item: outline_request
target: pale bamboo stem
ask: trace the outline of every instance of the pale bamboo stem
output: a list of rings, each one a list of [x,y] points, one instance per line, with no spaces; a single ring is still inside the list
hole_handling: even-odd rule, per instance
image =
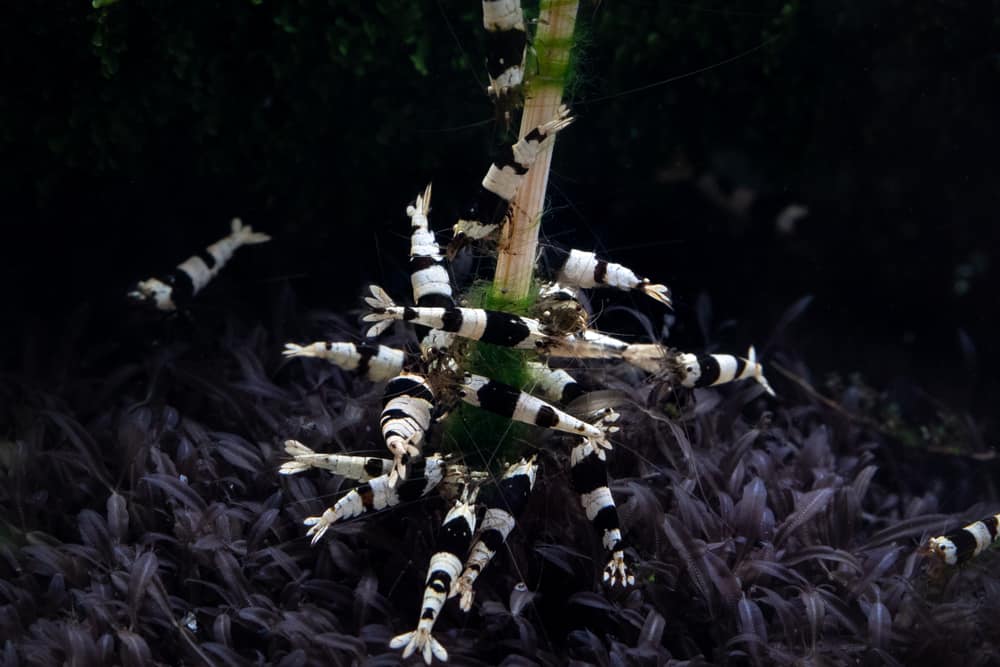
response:
[[[502,229],[498,249],[498,258],[494,281],[494,293],[506,300],[519,300],[528,296],[531,286],[539,232],[554,144],[556,137],[552,136],[547,150],[540,154],[521,185],[512,207],[512,217]],[[562,96],[569,65],[573,34],[579,2],[575,0],[542,0],[537,30],[533,44],[537,57],[537,73],[527,82],[526,99],[522,116],[519,136],[523,137],[532,129],[555,118],[562,101]]]

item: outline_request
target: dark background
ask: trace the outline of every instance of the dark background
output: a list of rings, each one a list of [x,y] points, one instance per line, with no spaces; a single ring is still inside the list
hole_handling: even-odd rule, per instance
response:
[[[652,2],[584,4],[581,10],[582,50],[569,98],[579,121],[558,141],[545,234],[561,243],[595,249],[673,287],[678,308],[668,343],[696,350],[712,346],[737,352],[769,341],[783,311],[805,295],[815,296],[808,310],[783,333],[782,345],[803,357],[818,383],[828,371],[859,372],[875,387],[915,386],[985,421],[997,396],[996,243],[1000,2]],[[478,3],[228,1],[182,4],[126,0],[99,9],[77,1],[13,4],[4,10],[0,104],[0,201],[2,205],[3,363],[17,369],[23,341],[54,345],[75,321],[97,340],[115,328],[129,282],[167,269],[225,233],[233,215],[275,236],[274,243],[244,251],[200,300],[192,316],[234,307],[262,314],[273,295],[290,286],[302,308],[355,308],[364,282],[405,285],[406,203],[432,179],[435,185],[432,225],[446,230],[470,198],[502,136],[486,96]],[[739,185],[755,190],[755,205],[740,214],[715,204],[696,183],[710,175],[728,192]],[[789,234],[777,231],[774,215],[791,202],[811,211]],[[599,325],[613,332],[635,327],[622,312],[611,312]],[[637,302],[658,329],[662,311]]]

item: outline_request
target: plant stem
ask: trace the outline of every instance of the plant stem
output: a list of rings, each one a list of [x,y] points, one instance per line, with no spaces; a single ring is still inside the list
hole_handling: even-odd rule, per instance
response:
[[[562,96],[570,68],[570,56],[578,5],[577,0],[542,0],[537,30],[534,41],[534,49],[537,55],[536,62],[525,69],[538,72],[526,83],[526,99],[520,125],[520,137],[524,137],[530,130],[554,118],[562,102]],[[540,154],[526,176],[512,205],[513,216],[502,229],[499,243],[497,266],[493,285],[495,294],[506,300],[518,300],[527,297],[530,293],[539,232],[555,136],[550,141],[549,149]]]

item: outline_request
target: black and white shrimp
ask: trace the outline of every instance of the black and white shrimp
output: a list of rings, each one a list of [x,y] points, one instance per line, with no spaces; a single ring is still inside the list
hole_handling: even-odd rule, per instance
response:
[[[404,659],[416,652],[420,653],[427,664],[431,663],[433,657],[446,662],[449,654],[431,634],[438,615],[445,601],[457,593],[456,583],[462,570],[462,556],[468,552],[476,524],[475,492],[463,496],[446,515],[437,540],[438,550],[431,558],[428,570],[424,595],[418,624],[415,630],[398,635],[390,641],[390,648],[403,649],[402,655]]]
[[[483,0],[483,24],[486,31],[487,43],[487,69],[490,81],[487,92],[496,105],[500,113],[506,113],[520,105],[522,98],[522,87],[524,75],[524,59],[527,42],[527,35],[520,0]]]
[[[682,386],[692,388],[714,386],[746,379],[752,379],[759,383],[769,395],[774,396],[775,392],[763,374],[763,365],[757,360],[754,347],[750,346],[746,357],[724,354],[708,354],[698,355],[691,353],[676,352],[659,345],[638,343],[629,345],[623,355],[625,361],[652,374],[666,373]]]
[[[453,228],[454,235],[448,253],[451,257],[469,240],[485,239],[496,233],[508,214],[509,208],[523,181],[525,176],[540,154],[549,144],[548,139],[574,122],[567,107],[562,106],[554,119],[533,129],[513,145],[506,146],[490,167],[482,182],[474,202]]]
[[[380,335],[395,321],[409,322],[456,335],[460,337],[506,347],[521,349],[535,349],[550,342],[550,336],[545,333],[537,320],[501,311],[458,307],[422,307],[398,306],[381,287],[373,285],[369,288],[372,295],[364,299],[373,311],[363,317],[363,321],[375,323],[368,329],[366,336],[373,337]]]
[[[345,370],[356,372],[359,376],[374,382],[386,381],[402,373],[405,361],[405,352],[391,347],[365,342],[360,343],[340,342],[314,342],[305,346],[287,342],[283,354],[286,358],[301,357],[322,358]]]
[[[589,438],[583,438],[571,451],[571,477],[574,489],[580,496],[580,500],[587,517],[602,537],[602,544],[611,557],[603,571],[603,580],[613,586],[618,585],[624,586],[634,584],[634,577],[625,560],[623,539],[616,506],[608,484],[608,477],[605,451]]]
[[[241,246],[264,243],[272,239],[269,235],[253,231],[250,226],[244,226],[239,218],[234,218],[231,223],[231,230],[230,234],[210,245],[203,251],[187,259],[162,277],[153,277],[140,281],[127,293],[127,297],[136,304],[151,306],[162,311],[174,311],[179,307],[183,307],[192,297],[205,288],[208,284],[221,270]]]
[[[446,649],[431,634],[446,599],[458,595],[461,609],[471,609],[475,582],[508,538],[534,486],[538,468],[533,457],[511,464],[494,484],[484,484],[491,473],[448,464],[442,454],[430,451],[444,441],[434,438],[434,426],[459,400],[514,421],[569,434],[574,444],[570,454],[570,477],[584,514],[598,533],[606,554],[602,580],[610,586],[634,586],[636,576],[626,557],[628,550],[608,480],[607,457],[618,416],[611,408],[580,418],[558,407],[580,398],[584,391],[568,371],[548,367],[547,360],[557,358],[610,360],[629,363],[656,373],[669,372],[682,386],[706,386],[752,377],[770,390],[751,348],[748,359],[723,355],[690,355],[668,352],[655,345],[631,344],[590,328],[587,313],[578,302],[578,290],[600,287],[639,291],[670,307],[670,289],[640,276],[626,266],[601,259],[589,251],[552,249],[546,257],[550,280],[529,315],[458,305],[446,263],[429,222],[431,191],[429,184],[406,211],[411,227],[409,263],[413,305],[397,305],[383,289],[373,285],[365,300],[371,311],[363,316],[369,337],[381,335],[397,320],[416,326],[421,349],[403,351],[372,343],[317,342],[285,345],[285,357],[318,357],[375,382],[385,382],[379,430],[391,458],[316,453],[293,440],[285,445],[291,459],[281,467],[285,475],[320,467],[361,482],[321,514],[304,520],[314,544],[334,523],[425,496],[435,489],[448,498],[464,494],[444,519],[437,550],[431,558],[417,628],[392,638],[390,647],[402,649],[404,658],[417,652],[428,663],[449,658]],[[473,211],[455,225],[455,240],[487,238],[499,230],[524,176],[550,136],[572,121],[564,108],[558,118],[532,131],[489,169]],[[525,351],[512,356],[525,372],[524,389],[470,371],[462,364],[469,351],[487,350],[489,345]],[[476,494],[481,498],[482,522],[476,522]]]
[[[649,279],[638,277],[633,270],[623,265],[598,258],[595,253],[574,249],[566,250],[549,244],[542,251],[543,264],[549,266],[553,280],[562,285],[580,288],[590,288],[606,286],[626,291],[635,290],[642,292],[668,307],[672,307],[672,300],[669,288],[664,285],[652,283]]]
[[[494,488],[484,490],[487,495],[484,514],[474,541],[468,553],[462,574],[455,584],[455,593],[460,596],[459,605],[466,612],[472,607],[474,582],[493,558],[515,526],[517,518],[524,509],[535,483],[538,468],[534,456],[529,459],[522,459],[508,468]]]
[[[924,550],[931,555],[937,558],[939,562],[949,566],[959,565],[968,561],[977,556],[991,546],[1000,536],[1000,512],[974,522],[941,536],[930,538]]]
[[[762,365],[757,361],[754,347],[750,346],[746,358],[727,354],[713,354],[699,355],[684,353],[677,355],[676,362],[681,374],[681,384],[689,388],[712,386],[750,378],[759,383],[769,395],[775,396],[774,392],[764,375]]]
[[[390,484],[407,477],[407,465],[422,454],[423,444],[436,415],[446,412],[448,408],[438,404],[437,394],[453,395],[464,402],[511,420],[553,430],[590,437],[602,446],[610,448],[604,431],[599,427],[578,419],[544,400],[510,385],[471,373],[460,374],[442,370],[432,374],[424,375],[404,371],[402,362],[387,368],[382,372],[395,371],[384,390],[380,425],[383,439],[394,460],[389,477]],[[286,355],[322,358],[346,370],[352,370],[374,381],[372,366],[361,368],[356,354],[336,355],[326,353],[328,348],[354,350],[354,344],[317,342],[305,346],[286,344]],[[579,395],[579,387],[566,372],[548,369],[535,362],[528,370],[540,386],[540,393],[547,396],[557,395],[563,399]],[[370,359],[386,358],[401,359],[405,357],[404,352],[381,346],[369,346]],[[303,350],[320,352],[313,354],[301,354]],[[314,459],[303,459],[303,463]]]
[[[585,358],[621,358],[629,344],[608,335],[589,329],[576,334],[556,335],[550,334],[539,320],[502,311],[460,307],[434,308],[398,306],[381,287],[371,285],[371,296],[364,298],[372,311],[363,317],[363,321],[374,323],[365,334],[370,337],[381,335],[394,321],[409,322],[463,338],[503,347],[535,351],[556,357]]]
[[[406,212],[411,220],[411,238],[410,261],[411,284],[414,300],[418,306],[429,307],[449,307],[454,305],[454,301],[450,277],[433,231],[429,228],[429,216],[432,187],[430,183],[421,195],[417,196],[415,204],[406,208]]]

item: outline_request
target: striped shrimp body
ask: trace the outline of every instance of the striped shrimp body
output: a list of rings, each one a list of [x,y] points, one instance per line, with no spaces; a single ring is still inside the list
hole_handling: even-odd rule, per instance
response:
[[[487,67],[490,83],[487,92],[499,109],[503,110],[519,105],[524,74],[523,64],[527,41],[526,29],[520,0],[482,0],[483,22],[487,38]]]
[[[460,337],[509,348],[534,350],[556,357],[587,358],[621,358],[628,348],[628,344],[605,334],[589,329],[579,333],[559,336],[547,334],[539,320],[501,311],[455,307],[449,308],[430,308],[397,306],[383,289],[373,285],[370,289],[372,296],[364,298],[373,311],[363,317],[363,321],[375,323],[366,332],[369,337],[379,336],[395,321],[404,321],[425,326]]]
[[[474,583],[483,570],[494,557],[499,547],[503,545],[516,524],[516,520],[525,507],[536,480],[538,466],[533,455],[529,460],[523,459],[509,467],[485,501],[486,509],[474,542],[469,550],[461,577],[456,582],[455,591],[460,596],[459,605],[465,611],[470,611],[474,596],[473,589]]]
[[[453,228],[454,236],[448,252],[451,256],[469,240],[485,239],[497,232],[507,215],[511,203],[518,191],[527,173],[542,151],[548,147],[548,139],[573,122],[568,109],[563,105],[554,119],[533,129],[516,143],[506,147],[500,156],[493,162],[483,180],[474,203]]]
[[[380,418],[380,426],[382,435],[387,447],[394,457],[393,469],[389,476],[389,483],[394,486],[397,480],[406,478],[406,467],[411,458],[420,456],[424,440],[431,423],[435,405],[434,393],[426,378],[420,375],[409,373],[402,373],[386,384],[383,397],[383,408]]]
[[[712,386],[745,379],[752,378],[762,386],[769,395],[776,395],[763,374],[762,365],[757,361],[754,349],[751,345],[746,358],[725,354],[696,355],[688,353],[677,354],[676,361],[681,373],[681,384],[689,388]]]
[[[698,355],[690,353],[676,353],[660,345],[652,344],[630,344],[622,355],[626,362],[653,374],[668,372],[672,374],[682,386],[692,388],[715,386],[727,383],[751,378],[760,384],[769,395],[776,395],[763,373],[763,365],[757,361],[754,346],[750,347],[746,358],[727,354],[712,354]]]
[[[321,358],[330,362],[345,370],[356,372],[359,376],[375,382],[386,381],[398,375],[403,369],[405,361],[405,352],[383,345],[374,345],[369,343],[331,342],[314,342],[305,346],[287,342],[283,354],[286,358],[301,357]]]
[[[618,585],[624,586],[634,584],[634,575],[630,572],[625,560],[623,540],[616,506],[608,484],[608,477],[605,453],[597,442],[584,437],[571,451],[571,478],[574,488],[580,496],[581,505],[588,519],[602,536],[602,544],[610,555],[610,559],[603,569],[603,580],[613,586]]]
[[[293,458],[281,466],[279,470],[280,474],[289,475],[296,474],[312,468],[321,468],[342,476],[355,480],[363,482],[388,473],[392,470],[392,460],[373,457],[366,457],[349,455],[317,453],[297,440],[290,439],[285,441],[285,451]]]
[[[368,337],[377,336],[386,330],[393,321],[405,321],[425,326],[461,337],[501,346],[522,349],[535,349],[550,342],[551,338],[543,332],[540,323],[536,320],[500,311],[456,307],[440,308],[397,306],[383,289],[374,285],[370,288],[372,295],[364,299],[373,310],[362,319],[367,322],[374,322],[367,332]]]
[[[968,561],[977,556],[991,546],[1000,536],[1000,512],[972,523],[944,535],[931,538],[925,547],[925,551],[930,553],[945,565],[954,566]]]
[[[418,624],[415,630],[398,635],[389,642],[392,649],[403,649],[402,654],[404,659],[415,653],[420,653],[426,663],[431,664],[433,657],[443,662],[448,660],[448,652],[431,634],[438,615],[445,601],[459,592],[456,585],[463,568],[463,557],[468,552],[476,524],[474,493],[471,497],[465,496],[455,504],[445,517],[437,542],[439,550],[431,557]]]
[[[509,385],[481,376],[469,373],[465,377],[459,392],[461,400],[512,420],[568,433],[594,438],[606,448],[610,448],[603,431],[598,427],[578,419],[538,398]]]
[[[595,253],[574,249],[568,251],[549,245],[543,252],[543,256],[549,266],[553,268],[554,279],[561,284],[581,288],[590,288],[606,286],[625,291],[634,290],[641,292],[667,306],[672,308],[672,300],[669,288],[661,284],[654,284],[647,278],[639,278],[633,270],[623,265],[598,258]]]
[[[128,292],[127,296],[133,303],[151,306],[159,310],[170,312],[185,304],[217,275],[240,247],[267,242],[271,237],[266,234],[254,232],[250,226],[243,226],[240,219],[236,218],[231,221],[231,233],[208,247],[200,253],[189,258],[161,278],[153,277],[138,282],[133,289]]]
[[[454,306],[454,302],[450,277],[434,233],[430,228],[428,219],[431,198],[432,186],[428,185],[423,193],[417,196],[415,204],[406,208],[406,212],[411,221],[411,239],[410,260],[411,284],[414,300],[419,307],[447,307]]]
[[[401,503],[414,501],[426,495],[439,486],[448,474],[455,474],[439,455],[432,455],[415,464],[412,477],[397,483],[390,480],[391,473],[370,478],[366,482],[350,491],[319,516],[306,517],[303,524],[310,527],[306,536],[312,536],[311,543],[315,545],[334,523],[395,506]],[[385,458],[384,465],[391,467],[393,462]]]

